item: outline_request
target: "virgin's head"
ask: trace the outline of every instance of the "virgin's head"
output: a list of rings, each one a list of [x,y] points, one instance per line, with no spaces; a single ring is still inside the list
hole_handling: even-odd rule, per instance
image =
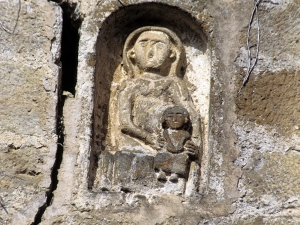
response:
[[[162,76],[174,76],[181,77],[180,72],[183,66],[185,59],[184,49],[180,40],[177,35],[168,29],[159,27],[143,27],[136,30],[129,35],[125,43],[123,53],[123,62],[124,68],[127,74],[131,77],[135,77],[142,76],[142,73],[147,72],[155,73]]]

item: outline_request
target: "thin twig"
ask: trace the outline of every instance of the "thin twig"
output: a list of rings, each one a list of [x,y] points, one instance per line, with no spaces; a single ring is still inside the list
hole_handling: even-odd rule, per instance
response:
[[[252,71],[257,63],[258,59],[259,50],[260,38],[259,15],[258,17],[258,7],[262,0],[254,0],[254,7],[251,16],[248,26],[247,34],[247,38],[246,42],[248,55],[248,61],[247,72],[243,80],[243,82],[238,92],[239,93],[240,93],[243,87],[244,87],[248,80]],[[251,26],[252,24],[255,16],[256,16],[257,26],[257,43],[251,46],[249,45]],[[252,64],[251,50],[249,49],[254,46],[256,45],[256,51],[255,60]]]
[[[10,34],[14,34],[6,28],[0,20],[0,25],[3,30]]]
[[[18,23],[21,9],[21,0],[19,0],[19,5],[17,17],[16,22],[14,27],[13,32],[14,33]]]
[[[8,28],[7,29],[1,21],[0,20],[0,25],[3,30],[12,35],[16,33],[15,32],[19,19],[21,8],[21,0],[19,0],[19,4],[17,5],[19,5],[18,10],[18,12],[15,24],[13,29],[11,32]]]
[[[118,1],[124,8],[125,5],[123,1],[122,0],[118,0]]]

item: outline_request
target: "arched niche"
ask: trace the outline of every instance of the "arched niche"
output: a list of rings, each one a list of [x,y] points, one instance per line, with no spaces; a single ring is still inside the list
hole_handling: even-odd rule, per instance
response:
[[[133,31],[141,27],[148,26],[156,26],[168,28],[174,32],[181,40],[184,46],[186,54],[186,66],[183,79],[190,93],[197,111],[200,115],[203,137],[202,136],[203,144],[202,174],[205,174],[205,168],[207,168],[209,123],[209,102],[211,67],[211,51],[207,37],[199,23],[187,13],[178,8],[156,3],[143,3],[124,7],[111,14],[102,24],[100,29],[96,47],[96,60],[95,71],[94,102],[93,125],[93,136],[92,149],[90,157],[89,182],[89,189],[93,188],[94,182],[97,175],[98,160],[102,153],[109,152],[113,154],[118,151],[118,147],[116,143],[119,137],[117,112],[115,111],[118,92],[122,81],[129,79],[122,72],[122,54],[124,43],[128,35]]]

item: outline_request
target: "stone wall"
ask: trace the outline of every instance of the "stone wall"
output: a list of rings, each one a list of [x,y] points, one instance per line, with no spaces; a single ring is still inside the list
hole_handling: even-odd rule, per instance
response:
[[[31,224],[35,219],[36,214],[47,206],[47,197],[52,185],[52,169],[56,159],[57,143],[57,109],[60,74],[60,43],[62,27],[62,21],[61,8],[55,4],[44,1],[21,1],[20,12],[18,1],[1,1],[1,47],[0,99],[1,103],[0,112],[1,123],[0,148],[0,183],[0,197],[1,205],[0,224]]]
[[[65,1],[15,0],[10,2],[1,0],[0,33],[1,64],[0,83],[0,224],[186,224],[300,224],[300,210],[299,179],[300,175],[299,104],[300,97],[298,92],[300,61],[299,44],[300,2],[296,0],[271,0],[260,2],[258,9],[259,23],[254,19],[250,30],[249,39],[247,34],[250,19],[254,9],[253,1],[247,0],[236,1],[230,0],[213,1],[191,0],[187,1],[167,0],[73,0]],[[201,119],[203,150],[200,175],[192,172],[188,176],[195,176],[197,187],[189,195],[161,191],[154,185],[152,189],[135,188],[136,183],[130,181],[134,191],[125,189],[111,191],[98,188],[95,184],[100,175],[99,168],[107,162],[101,156],[112,134],[118,129],[118,122],[112,119],[117,113],[113,106],[118,97],[110,94],[119,91],[118,81],[122,80],[122,47],[128,34],[141,26],[162,26],[173,30],[182,41],[187,55],[187,65],[184,79]],[[246,42],[248,38],[251,55],[255,57],[257,46],[259,47],[257,62],[246,84],[240,89],[243,79],[246,74],[249,60]],[[124,152],[116,153],[112,150],[106,157],[125,157]],[[257,41],[258,30],[260,35]]]

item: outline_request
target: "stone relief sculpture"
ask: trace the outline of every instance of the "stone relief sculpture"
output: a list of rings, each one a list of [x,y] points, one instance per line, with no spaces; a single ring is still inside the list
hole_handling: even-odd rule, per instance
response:
[[[193,142],[189,140],[191,136],[190,133],[190,122],[189,115],[186,109],[179,106],[175,106],[167,108],[164,112],[162,119],[163,135],[159,142],[162,148],[160,152],[156,157],[156,166],[160,171],[158,175],[158,180],[166,180],[166,172],[170,172],[171,176],[169,180],[172,182],[176,182],[178,179],[178,171],[172,169],[167,166],[167,161],[174,161],[173,157],[177,158],[176,162],[177,164],[179,159],[183,161],[178,163],[184,165],[183,176],[185,175],[188,161],[188,155],[191,159],[197,157],[198,151]],[[175,156],[171,154],[179,154]],[[163,158],[163,161],[158,159]],[[162,164],[159,166],[157,165]]]
[[[182,70],[185,59],[184,49],[180,40],[173,32],[165,28],[155,27],[145,27],[135,31],[128,37],[124,47],[123,55],[124,59],[124,68],[128,75],[131,79],[124,81],[121,87],[119,100],[120,112],[119,111],[121,128],[122,132],[141,141],[155,149],[157,149],[158,134],[161,129],[160,119],[164,110],[169,107],[176,105],[185,107],[190,114],[193,126],[193,139],[199,146],[200,142],[200,125],[199,116],[195,110],[186,87],[182,79],[181,68]]]
[[[120,138],[115,155],[105,152],[100,156],[99,165],[98,187],[102,190],[122,191],[127,190],[138,190],[145,188],[164,188],[166,192],[184,194],[186,183],[189,178],[189,170],[192,163],[198,165],[200,174],[201,146],[201,140],[200,117],[196,111],[186,86],[183,80],[185,59],[185,53],[183,45],[177,35],[168,29],[160,27],[143,27],[131,33],[126,40],[123,51],[123,71],[127,77],[120,86],[118,97],[118,106],[119,128],[124,138]]]
[[[193,142],[189,141],[190,137],[191,137],[190,132],[190,122],[189,115],[187,110],[179,106],[175,106],[166,109],[163,114],[162,126],[164,130],[162,139],[160,139],[160,143],[165,143],[165,145],[160,145],[160,147],[165,147],[168,152],[175,153],[183,152],[185,143],[188,141],[187,146],[187,150],[188,154],[195,156],[198,152],[192,150],[197,150],[195,147]]]

